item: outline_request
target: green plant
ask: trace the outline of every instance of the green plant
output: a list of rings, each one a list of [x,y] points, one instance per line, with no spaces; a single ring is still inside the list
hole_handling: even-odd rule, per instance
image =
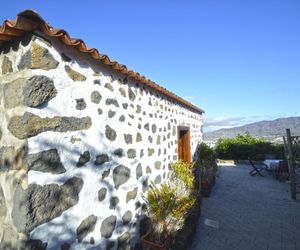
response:
[[[186,186],[187,189],[192,189],[193,187],[193,179],[192,168],[193,166],[194,165],[185,163],[183,160],[180,160],[174,163],[171,162],[170,165],[172,172],[172,179],[173,181],[177,179],[183,181]]]
[[[191,207],[193,206],[196,200],[193,192],[193,181],[192,166],[182,161],[179,161],[174,163],[170,163],[171,177],[169,182],[157,187],[152,181],[146,197],[144,195],[143,197],[147,205],[148,215],[150,219],[152,232],[151,233],[153,239],[159,242],[162,242],[168,238],[173,237],[178,230],[182,228],[186,216]]]
[[[148,191],[147,197],[144,197],[147,205],[148,213],[149,217],[151,221],[152,231],[152,238],[157,241],[161,242],[165,241],[168,237],[173,237],[178,230],[183,226],[184,219],[189,210],[194,204],[196,199],[194,197],[184,196],[178,195],[176,188],[172,188],[169,184],[162,184],[159,189],[152,181],[150,188]]]

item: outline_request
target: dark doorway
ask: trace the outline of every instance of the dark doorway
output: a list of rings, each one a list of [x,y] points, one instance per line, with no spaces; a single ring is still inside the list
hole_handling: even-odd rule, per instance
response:
[[[178,127],[178,159],[181,160],[186,161],[184,162],[189,163],[191,162],[190,147],[190,131],[189,127]]]

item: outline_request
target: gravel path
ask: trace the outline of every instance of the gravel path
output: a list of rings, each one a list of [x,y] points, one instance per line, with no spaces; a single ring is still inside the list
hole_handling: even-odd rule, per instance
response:
[[[224,250],[246,250],[250,249],[261,250],[280,250],[300,249],[300,194],[297,201],[290,200],[289,183],[280,182],[275,180],[270,176],[262,177],[251,177],[248,173],[252,168],[247,165],[238,165],[236,166],[222,166],[215,186],[211,194],[210,198],[203,198],[201,219],[199,221],[191,250],[213,250],[217,249]],[[206,219],[216,221],[218,225],[209,226]]]

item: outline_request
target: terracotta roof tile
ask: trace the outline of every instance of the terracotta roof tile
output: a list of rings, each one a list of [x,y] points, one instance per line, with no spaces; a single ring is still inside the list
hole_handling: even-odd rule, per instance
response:
[[[110,66],[114,69],[144,84],[149,87],[154,89],[161,93],[199,113],[204,113],[204,111],[196,106],[185,100],[148,79],[138,73],[133,71],[129,69],[124,65],[118,63],[118,62],[110,60],[109,56],[99,53],[98,49],[87,47],[85,43],[80,39],[71,38],[65,30],[52,28],[39,14],[32,10],[25,10],[17,15],[16,21],[10,20],[5,20],[2,26],[0,26],[0,47],[6,43],[15,39],[25,34],[34,30],[38,30],[42,32],[48,36],[57,38],[65,44],[69,46],[76,47],[80,52],[89,54],[93,58],[100,61],[105,64]]]

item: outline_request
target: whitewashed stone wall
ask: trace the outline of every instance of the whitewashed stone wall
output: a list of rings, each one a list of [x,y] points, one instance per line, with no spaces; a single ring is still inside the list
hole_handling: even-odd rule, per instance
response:
[[[0,117],[0,158],[1,162],[0,187],[5,191],[3,176],[14,171],[23,174],[24,183],[17,182],[10,187],[10,198],[0,193],[0,208],[11,209],[8,222],[0,218],[0,223],[10,225],[17,234],[27,235],[31,239],[27,244],[49,249],[85,249],[89,248],[114,249],[128,249],[129,244],[133,247],[139,238],[139,222],[144,210],[141,194],[146,192],[150,181],[158,184],[167,180],[169,176],[168,162],[177,160],[177,126],[190,126],[191,152],[195,151],[198,142],[202,142],[202,116],[158,93],[67,46],[56,40],[35,35],[26,41],[2,51],[0,55],[1,90]],[[21,167],[15,170],[11,165],[4,167],[5,157],[13,161],[13,157],[9,156],[9,149],[12,156],[19,148],[23,154]],[[0,236],[5,234],[5,229],[0,230]],[[9,206],[7,199],[12,199]]]

